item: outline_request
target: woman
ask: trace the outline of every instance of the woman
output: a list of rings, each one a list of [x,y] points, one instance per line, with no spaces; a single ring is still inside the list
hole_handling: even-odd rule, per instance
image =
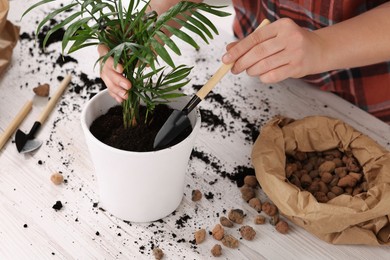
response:
[[[332,91],[384,121],[390,124],[390,1],[380,0],[345,0],[335,1],[295,0],[255,1],[233,0],[236,13],[233,29],[239,40],[228,45],[227,51],[222,60],[226,64],[235,62],[232,73],[237,74],[244,71],[251,76],[258,76],[263,83],[275,83],[288,78],[300,78],[325,90]],[[122,67],[113,68],[113,63],[110,59],[102,69],[101,76],[107,85],[111,95],[119,102],[126,98],[126,91],[131,87],[131,83],[122,76]],[[179,1],[175,0],[164,1],[152,0],[150,6],[160,14]],[[264,18],[274,21],[269,25],[253,32]],[[101,55],[107,51],[106,47],[100,46],[99,51]]]

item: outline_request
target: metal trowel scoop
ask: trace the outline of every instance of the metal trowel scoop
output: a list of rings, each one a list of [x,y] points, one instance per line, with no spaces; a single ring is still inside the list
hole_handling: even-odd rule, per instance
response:
[[[188,115],[205,97],[215,86],[228,71],[232,68],[233,64],[226,65],[224,63],[204,86],[197,92],[182,110],[174,110],[170,116],[157,134],[154,141],[154,149],[161,148],[167,145],[172,141],[186,128],[191,125]]]
[[[68,85],[71,79],[71,75],[67,75],[63,80],[55,94],[52,96],[45,108],[41,113],[37,121],[36,121],[28,134],[26,134],[22,131],[18,129],[15,135],[15,141],[17,149],[19,153],[25,153],[30,152],[37,149],[42,145],[42,141],[35,139],[35,135],[50,113],[52,111],[58,100]]]

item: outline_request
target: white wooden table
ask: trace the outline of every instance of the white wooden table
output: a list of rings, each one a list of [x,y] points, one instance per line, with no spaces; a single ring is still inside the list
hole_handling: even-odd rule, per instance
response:
[[[15,49],[12,64],[0,80],[0,129],[2,133],[26,100],[33,99],[33,109],[20,128],[27,132],[48,100],[33,95],[32,88],[41,83],[50,83],[52,94],[59,83],[57,78],[71,72],[74,76],[71,84],[56,108],[36,137],[44,141],[43,145],[38,151],[24,155],[17,152],[13,136],[0,152],[0,259],[153,259],[152,248],[158,245],[165,253],[165,259],[211,259],[210,249],[216,242],[209,234],[204,244],[194,245],[193,233],[200,228],[206,228],[209,232],[229,210],[235,208],[243,209],[247,215],[244,223],[252,226],[258,233],[253,241],[240,240],[239,249],[223,248],[223,259],[388,259],[390,255],[389,247],[349,246],[330,245],[291,223],[291,231],[286,235],[279,234],[271,224],[259,225],[252,224],[256,212],[243,201],[238,188],[232,177],[241,172],[251,171],[250,154],[255,135],[269,119],[278,114],[294,118],[299,118],[310,115],[326,115],[342,119],[390,150],[390,126],[332,94],[323,92],[295,80],[290,80],[269,86],[243,74],[239,76],[227,75],[204,102],[199,105],[206,116],[194,149],[198,152],[192,157],[186,175],[185,195],[177,211],[160,221],[140,224],[125,222],[113,216],[99,206],[98,187],[79,121],[80,112],[89,95],[100,87],[93,83],[99,76],[98,70],[92,68],[97,56],[96,50],[92,48],[71,56],[79,62],[68,62],[61,66],[56,62],[59,55],[59,42],[51,44],[44,55],[37,47],[33,39],[27,39],[35,29],[35,21],[42,18],[42,13],[35,12],[19,22],[20,14],[32,1],[12,1],[9,19],[22,26],[21,33],[26,33]],[[191,84],[183,90],[189,95],[196,91],[192,85],[203,85],[219,66],[225,44],[234,39],[225,23],[225,27],[220,26],[221,34],[208,46],[203,43],[200,51],[195,51],[189,47],[183,47],[184,55],[176,60],[194,66]],[[57,187],[50,180],[50,174],[61,170],[67,182]],[[200,189],[204,195],[201,201],[192,203],[191,194],[193,189]],[[57,212],[51,207],[59,200],[65,205]],[[239,238],[238,225],[227,231]],[[264,200],[266,195],[259,191],[259,196]],[[223,122],[212,122],[213,116]]]

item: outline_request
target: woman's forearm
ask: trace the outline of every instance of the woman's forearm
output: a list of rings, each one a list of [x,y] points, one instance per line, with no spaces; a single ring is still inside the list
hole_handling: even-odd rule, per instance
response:
[[[390,3],[386,3],[380,6],[360,15],[334,25],[313,32],[320,38],[323,45],[322,52],[322,65],[317,72],[321,72],[338,69],[357,67],[378,63],[390,60]]]
[[[173,6],[178,3],[182,1],[183,0],[151,0],[150,3],[149,7],[149,11],[156,11],[158,15],[159,15],[167,11]],[[167,24],[172,27],[180,29],[181,25],[174,21],[169,21]],[[168,31],[164,29],[161,30],[166,34],[166,35],[171,36],[171,33]],[[201,3],[204,0],[191,0],[191,2]]]
[[[152,10],[156,11],[159,15],[162,13],[166,12],[169,8],[173,6],[183,0],[151,0],[150,3],[150,10]],[[190,1],[198,3],[203,2],[202,0],[192,0]]]

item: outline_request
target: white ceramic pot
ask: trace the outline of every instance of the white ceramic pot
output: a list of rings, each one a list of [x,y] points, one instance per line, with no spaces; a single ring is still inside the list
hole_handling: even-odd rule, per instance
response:
[[[114,148],[103,143],[94,137],[89,130],[90,125],[99,116],[106,113],[110,108],[119,104],[109,95],[107,89],[96,95],[87,103],[82,112],[81,123],[94,166],[99,188],[100,204],[112,214],[124,220],[136,222],[146,222],[158,220],[170,214],[179,206],[184,193],[185,175],[190,155],[201,123],[199,110],[194,110],[188,115],[194,131],[183,141],[171,147],[157,151],[147,152],[130,152]],[[188,98],[181,98],[169,105],[173,108],[180,109],[188,102]]]

